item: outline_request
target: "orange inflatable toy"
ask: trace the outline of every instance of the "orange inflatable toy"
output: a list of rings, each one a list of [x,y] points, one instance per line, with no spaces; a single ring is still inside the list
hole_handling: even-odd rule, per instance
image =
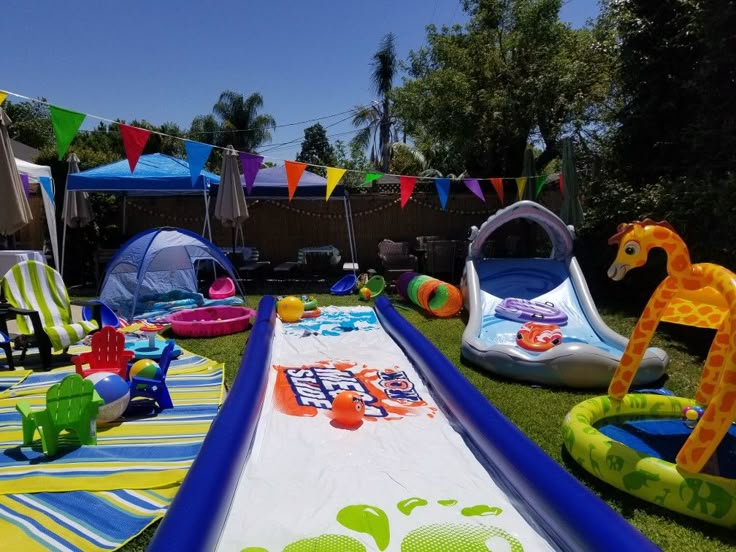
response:
[[[358,393],[353,391],[342,391],[333,399],[331,414],[332,419],[335,425],[346,428],[356,428],[360,426],[363,420],[365,409],[364,401]]]

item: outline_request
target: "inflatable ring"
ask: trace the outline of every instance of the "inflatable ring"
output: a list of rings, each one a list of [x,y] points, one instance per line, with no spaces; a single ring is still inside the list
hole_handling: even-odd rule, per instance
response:
[[[562,333],[558,325],[554,324],[547,324],[532,322],[528,322],[522,326],[517,333],[516,338],[517,344],[522,348],[535,352],[542,352],[548,350],[561,343],[563,338]]]
[[[644,394],[628,394],[620,401],[605,396],[593,398],[576,405],[566,416],[563,425],[565,447],[573,458],[591,474],[625,492],[674,511],[718,525],[732,527],[736,524],[736,480],[702,473],[689,473],[680,469],[673,463],[642,453],[608,437],[596,429],[602,420],[616,417],[681,418],[683,408],[695,406],[695,400],[680,397]]]
[[[316,318],[320,316],[322,314],[321,313],[320,309],[315,306],[316,307],[309,309],[311,310],[305,310],[302,316],[302,319]]]
[[[311,296],[306,299],[302,298],[302,300],[304,304],[304,308],[305,312],[313,310],[317,308],[318,304],[317,300],[315,297]]]

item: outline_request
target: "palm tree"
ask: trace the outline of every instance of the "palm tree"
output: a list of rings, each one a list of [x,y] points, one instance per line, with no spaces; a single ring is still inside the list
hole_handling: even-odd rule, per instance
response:
[[[393,80],[398,70],[398,63],[395,47],[395,36],[389,32],[382,40],[379,49],[373,57],[371,81],[379,99],[368,106],[357,106],[353,112],[353,125],[357,127],[363,127],[352,142],[365,148],[372,142],[370,160],[386,173],[389,169],[391,154],[391,143],[398,141],[400,128],[392,114],[392,102],[390,98],[390,93],[393,87]]]
[[[213,108],[213,112],[219,120],[221,130],[220,137],[220,145],[232,144],[235,149],[242,151],[254,152],[263,144],[271,141],[271,129],[276,126],[275,119],[270,115],[257,113],[263,106],[263,97],[258,93],[253,93],[245,99],[242,94],[228,90],[222,93]]]

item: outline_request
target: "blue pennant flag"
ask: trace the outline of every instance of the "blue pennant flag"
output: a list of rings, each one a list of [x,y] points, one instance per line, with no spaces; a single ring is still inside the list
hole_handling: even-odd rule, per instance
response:
[[[446,208],[449,193],[450,185],[450,178],[438,178],[440,179],[435,179],[435,183],[441,206],[443,210]]]
[[[50,178],[45,176],[40,176],[38,179],[40,183],[50,200],[53,205],[55,202],[54,193],[52,185],[52,182]]]
[[[213,148],[212,145],[202,143],[193,141],[185,140],[185,145],[190,171],[192,182],[192,186],[195,186],[198,178],[204,167],[208,159]]]

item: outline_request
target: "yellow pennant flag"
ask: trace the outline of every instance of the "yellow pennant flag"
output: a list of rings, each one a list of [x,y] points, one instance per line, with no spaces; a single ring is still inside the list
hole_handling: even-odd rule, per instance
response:
[[[335,188],[342,178],[346,172],[346,169],[341,168],[327,167],[326,172],[327,183],[326,186],[326,201],[329,199]]]
[[[8,96],[8,93],[1,90],[0,91],[0,105],[2,105],[5,100]]]
[[[518,192],[518,199],[521,200],[523,196],[527,181],[527,177],[519,177],[515,179],[516,181]]]

